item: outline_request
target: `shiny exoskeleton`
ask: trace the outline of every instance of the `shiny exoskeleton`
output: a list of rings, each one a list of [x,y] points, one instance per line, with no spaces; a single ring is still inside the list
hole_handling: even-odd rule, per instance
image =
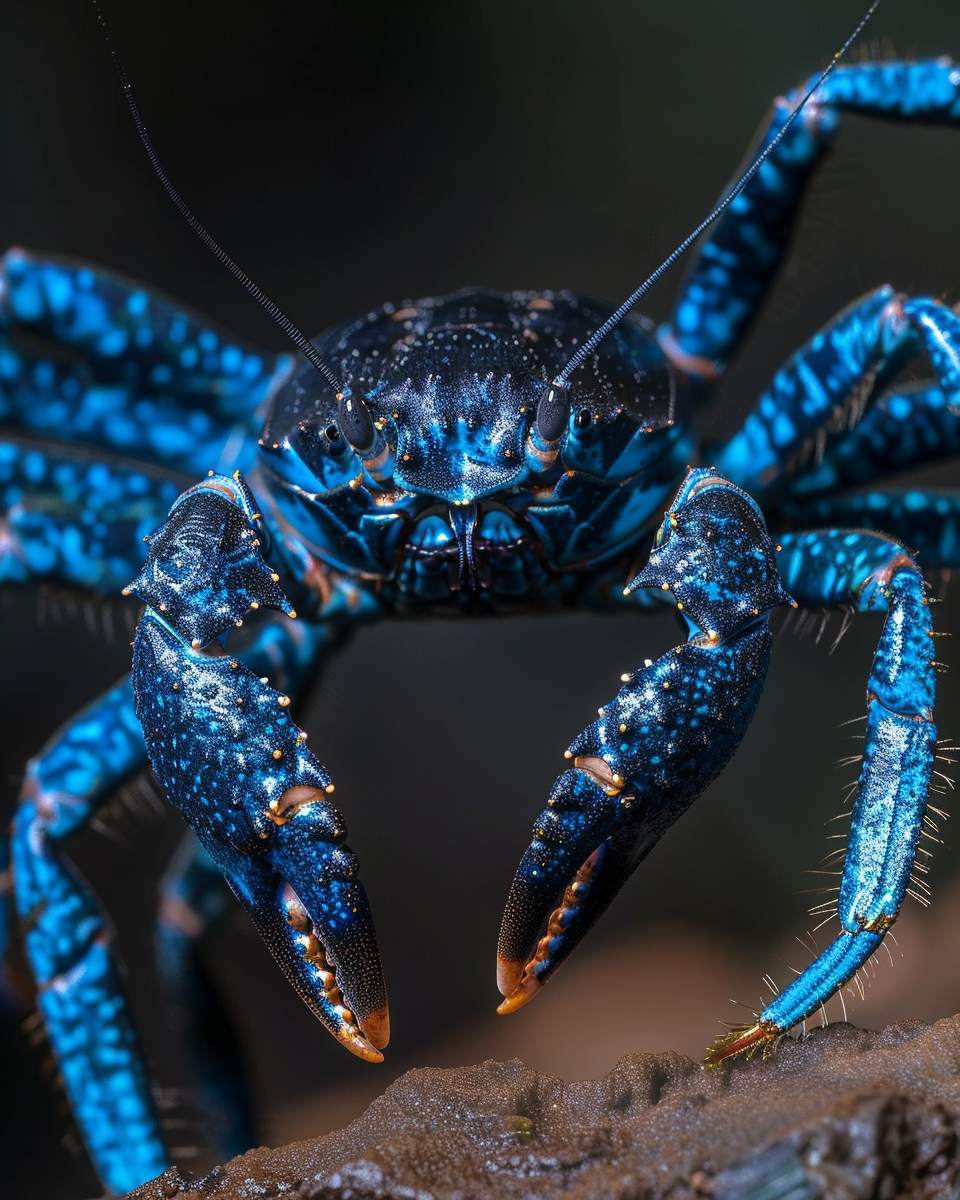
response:
[[[339,1041],[365,1059],[379,1060],[390,1029],[373,924],[328,774],[289,715],[289,698],[346,627],[402,611],[512,612],[532,606],[675,607],[687,618],[689,641],[634,673],[571,747],[512,887],[499,940],[499,979],[506,1012],[529,1000],[563,961],[658,838],[719,772],[736,748],[759,700],[770,650],[769,611],[784,603],[887,613],[868,683],[866,743],[831,946],[748,1026],[718,1043],[711,1060],[769,1045],[833,994],[872,954],[899,912],[915,855],[934,756],[932,630],[920,568],[958,567],[960,497],[871,487],[884,474],[960,452],[960,319],[939,301],[879,288],[830,322],[780,370],[741,429],[722,446],[700,448],[695,414],[750,322],[779,263],[803,187],[847,110],[925,122],[960,122],[960,71],[944,61],[839,66],[701,247],[666,325],[626,318],[562,390],[551,382],[610,309],[569,293],[472,290],[370,312],[322,335],[315,345],[344,382],[336,396],[311,367],[249,348],[155,296],[88,268],[8,253],[0,299],[0,395],[7,427],[0,450],[4,519],[0,579],[55,581],[109,594],[124,588],[147,604],[136,638],[134,674],[66,725],[30,765],[12,836],[15,898],[48,1032],[92,1158],[109,1188],[121,1192],[162,1169],[168,1161],[104,915],[62,856],[62,844],[147,759],[202,848],[183,855],[168,882],[163,949],[175,977],[190,939],[220,902],[222,872],[300,994]],[[932,383],[888,394],[885,385],[916,356],[928,361]],[[766,139],[779,129],[796,96],[778,101]]]

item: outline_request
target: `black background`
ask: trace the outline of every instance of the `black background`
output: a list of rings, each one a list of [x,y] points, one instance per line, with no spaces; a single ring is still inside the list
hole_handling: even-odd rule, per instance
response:
[[[308,333],[365,307],[477,284],[508,288],[565,286],[615,302],[624,295],[700,220],[739,162],[771,98],[823,64],[860,17],[860,3],[786,0],[411,5],[106,2],[106,10],[155,144],[178,187],[220,241]],[[240,915],[212,949],[248,1043],[264,1141],[279,1143],[344,1123],[400,1068],[514,1055],[568,1078],[603,1073],[628,1049],[700,1051],[721,1018],[738,1019],[726,996],[756,1004],[762,970],[783,981],[810,956],[792,941],[808,927],[805,875],[825,850],[823,822],[841,808],[837,757],[857,751],[840,722],[859,715],[876,623],[865,621],[829,656],[836,621],[820,643],[787,633],[777,645],[766,700],[736,763],[651,858],[570,967],[533,1006],[505,1021],[494,1016],[493,956],[501,903],[566,744],[616,690],[618,674],[678,641],[673,622],[585,617],[512,622],[394,623],[366,631],[332,666],[302,721],[335,778],[379,926],[396,1030],[385,1068],[370,1068],[342,1052],[295,999]],[[0,20],[0,242],[89,258],[169,292],[254,340],[282,349],[281,337],[198,244],[161,193],[140,149],[89,6],[5,0]],[[838,151],[814,184],[793,253],[718,400],[714,425],[730,429],[780,362],[840,307],[882,281],[957,301],[960,131],[915,129],[847,118]],[[67,714],[127,669],[126,635],[109,640],[65,604],[6,594],[0,619],[4,656],[2,781],[11,807],[22,765]],[[154,999],[148,928],[157,875],[178,837],[178,819],[143,807],[78,840],[76,859],[111,908],[151,1057],[176,1115],[188,1120],[170,1139],[184,1148],[197,1141],[175,1042]],[[67,1122],[40,1076],[43,1053],[26,1049],[11,1021],[3,1035],[10,1104],[0,1128],[3,1193],[72,1198],[96,1191],[86,1164],[59,1147]],[[854,1019],[871,1026],[900,1015],[932,1019],[956,1008],[960,982],[946,938],[957,895],[955,853],[937,854],[933,911],[905,911],[895,972],[885,963]],[[886,1],[863,43],[882,52],[960,55],[960,17],[955,0]],[[942,679],[941,732],[958,734],[956,673]],[[665,316],[677,281],[668,281],[648,298],[651,316]],[[940,628],[960,628],[956,594],[936,613]]]

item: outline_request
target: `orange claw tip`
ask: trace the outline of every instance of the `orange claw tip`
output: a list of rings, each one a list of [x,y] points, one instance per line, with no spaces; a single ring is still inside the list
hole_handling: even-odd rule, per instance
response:
[[[384,1061],[384,1055],[353,1026],[345,1026],[336,1032],[337,1039],[352,1053],[366,1062],[379,1063]]]
[[[498,956],[497,963],[497,986],[502,995],[509,996],[515,991],[522,978],[524,963],[520,960]]]
[[[385,1004],[362,1019],[361,1025],[363,1033],[368,1041],[378,1050],[382,1050],[389,1042],[390,1036],[390,1022],[388,1006]],[[382,1061],[382,1056],[377,1061]]]
[[[779,1037],[782,1032],[773,1021],[764,1020],[750,1026],[735,1026],[727,1034],[721,1035],[709,1049],[703,1064],[708,1068],[717,1068],[726,1060],[745,1053],[749,1058],[761,1048],[765,1057],[771,1046]]]
[[[518,985],[501,1003],[497,1009],[498,1015],[506,1015],[515,1011],[522,1007],[532,999],[541,989],[542,985],[532,973],[524,976]]]

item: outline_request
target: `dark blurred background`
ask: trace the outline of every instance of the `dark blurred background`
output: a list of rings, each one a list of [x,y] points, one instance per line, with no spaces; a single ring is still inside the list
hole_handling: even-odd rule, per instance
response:
[[[308,333],[369,306],[480,284],[506,288],[567,287],[617,302],[698,222],[737,166],[771,98],[825,63],[861,16],[861,0],[767,0],[512,4],[202,3],[103,0],[154,141],[176,185],[219,240]],[[566,744],[616,690],[619,673],[679,641],[673,621],[582,617],[506,622],[391,623],[365,632],[331,666],[301,719],[334,777],[378,922],[395,1026],[387,1064],[374,1069],[345,1054],[300,1005],[239,912],[210,950],[245,1038],[262,1140],[276,1144],[345,1124],[402,1069],[514,1056],[568,1079],[599,1076],[628,1050],[701,1052],[723,1019],[744,1019],[728,998],[761,1003],[764,970],[783,984],[811,955],[794,940],[815,923],[805,915],[827,832],[854,771],[835,762],[858,749],[840,723],[859,715],[877,622],[862,621],[830,655],[837,619],[820,642],[786,632],[777,645],[764,704],[736,762],[651,857],[582,950],[538,1001],[510,1019],[497,1018],[493,960],[502,901]],[[148,282],[268,347],[283,348],[282,337],[197,243],[160,191],[139,145],[88,4],[6,0],[0,12],[0,242],[79,256]],[[881,281],[957,300],[960,281],[960,133],[848,119],[837,152],[814,184],[787,267],[719,395],[713,427],[731,429],[780,362],[838,309]],[[128,633],[105,638],[101,621],[59,599],[3,594],[0,639],[9,665],[1,700],[4,803],[11,811],[23,764],[68,714],[128,669]],[[196,1170],[206,1162],[177,1045],[156,1000],[149,930],[157,876],[181,834],[179,818],[141,806],[78,840],[74,856],[115,919],[144,1036],[169,1108],[178,1161]],[[851,1018],[870,1027],[898,1017],[938,1018],[960,1006],[960,960],[955,951],[960,875],[950,826],[933,865],[933,908],[907,904],[891,954]],[[72,1199],[97,1192],[86,1162],[62,1146],[68,1123],[43,1073],[44,1050],[28,1048],[13,1019],[1,1029],[8,1095],[0,1132],[3,1194]],[[957,0],[886,0],[863,43],[879,53],[960,55]],[[959,735],[957,671],[941,680],[940,732]],[[956,591],[936,612],[940,628],[960,628]],[[652,293],[646,311],[666,315],[676,279]],[[938,656],[957,662],[949,640]]]

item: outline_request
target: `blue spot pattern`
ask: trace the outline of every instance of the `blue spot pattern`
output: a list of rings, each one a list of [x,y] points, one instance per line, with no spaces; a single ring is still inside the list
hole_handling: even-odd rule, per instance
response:
[[[110,1191],[126,1192],[168,1161],[105,918],[63,856],[63,843],[148,756],[170,799],[196,828],[205,849],[182,856],[168,881],[164,944],[179,1012],[190,994],[207,1012],[184,1020],[193,1043],[224,1009],[189,973],[191,939],[223,910],[222,871],[298,991],[335,1037],[364,1059],[377,1060],[390,1032],[375,933],[328,775],[288,716],[286,697],[353,626],[389,615],[674,606],[688,624],[688,642],[623,678],[620,692],[573,744],[514,884],[500,943],[505,1012],[534,995],[597,918],[634,867],[735,751],[759,699],[771,645],[766,614],[782,603],[887,613],[868,683],[867,737],[832,945],[747,1028],[718,1043],[709,1061],[766,1047],[828,998],[879,945],[903,898],[926,800],[933,748],[930,621],[914,549],[925,566],[960,567],[957,494],[885,490],[889,472],[958,454],[958,317],[935,300],[879,288],[827,325],[780,370],[746,423],[727,444],[700,449],[695,412],[743,336],[780,261],[802,188],[849,110],[922,122],[958,122],[960,72],[942,61],[841,67],[702,244],[666,326],[629,316],[560,393],[549,382],[611,309],[568,292],[465,291],[380,308],[338,325],[315,342],[344,381],[345,397],[333,397],[310,366],[248,347],[173,303],[93,268],[11,252],[0,267],[0,579],[65,583],[109,595],[124,582],[149,605],[136,639],[136,697],[127,681],[65,725],[30,766],[12,836],[16,904],[51,1041],[92,1159]],[[231,1152],[249,1139],[233,1049],[223,1064],[204,1057],[202,1086]],[[931,366],[933,383],[880,397],[900,367],[917,354]],[[713,461],[722,475],[685,465]]]

